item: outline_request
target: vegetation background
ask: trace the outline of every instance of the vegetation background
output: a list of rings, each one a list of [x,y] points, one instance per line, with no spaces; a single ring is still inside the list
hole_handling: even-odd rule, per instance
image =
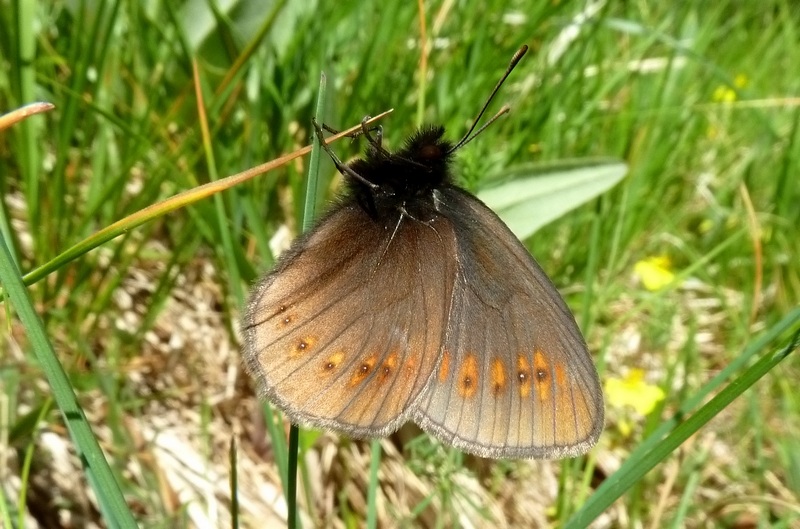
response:
[[[466,186],[476,191],[493,175],[518,164],[597,156],[625,159],[630,173],[615,189],[542,229],[526,243],[564,293],[584,330],[606,385],[607,428],[590,456],[566,462],[484,461],[449,450],[409,427],[379,445],[384,455],[371,478],[370,463],[375,445],[308,431],[301,438],[300,505],[305,526],[358,527],[368,518],[385,526],[560,526],[599,495],[610,503],[592,523],[597,527],[800,527],[800,365],[791,356],[740,397],[713,410],[718,416],[655,462],[652,471],[622,484],[615,473],[653,432],[670,431],[711,395],[751,383],[749,368],[781,349],[800,326],[800,189],[796,183],[800,159],[800,12],[791,0],[688,2],[553,1],[319,2],[207,0],[126,2],[0,0],[0,114],[34,101],[50,101],[56,108],[0,132],[0,233],[22,275],[49,263],[52,271],[27,280],[31,307],[45,324],[39,333],[25,322],[24,303],[5,304],[0,341],[0,520],[4,527],[81,527],[126,525],[132,519],[143,527],[263,527],[286,522],[284,425],[256,400],[238,353],[237,321],[248,286],[300,229],[308,158],[300,158],[257,179],[142,224],[76,258],[58,259],[64,250],[161,200],[308,145],[320,72],[327,73],[326,122],[343,129],[391,107],[395,112],[382,121],[387,145],[397,145],[422,122],[442,122],[455,138],[466,128],[519,45],[532,47],[498,98],[513,109],[460,154],[459,170]],[[57,359],[111,468],[107,477],[89,448],[75,449],[76,416],[61,404],[70,392],[51,383]],[[329,165],[322,165],[320,205],[333,196],[339,180]],[[334,147],[343,157],[356,154],[364,145],[341,140]],[[113,500],[118,485],[125,502]]]

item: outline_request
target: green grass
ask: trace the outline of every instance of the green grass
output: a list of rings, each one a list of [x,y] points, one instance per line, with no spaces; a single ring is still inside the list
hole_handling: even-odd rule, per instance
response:
[[[286,425],[256,401],[240,363],[236,327],[247,286],[275,260],[270,242],[283,225],[294,235],[303,229],[307,157],[201,201],[193,189],[309,145],[321,71],[327,75],[324,122],[343,129],[391,107],[396,110],[382,121],[386,144],[396,146],[422,122],[444,123],[453,138],[461,135],[521,43],[532,49],[498,96],[513,109],[460,153],[459,171],[466,185],[476,191],[493,176],[522,163],[602,156],[626,160],[631,172],[616,188],[537,232],[526,244],[563,291],[583,328],[604,380],[630,381],[634,368],[665,395],[646,416],[607,397],[607,427],[591,456],[557,464],[482,461],[442,448],[406,429],[385,444],[378,468],[375,445],[301,431],[299,498],[304,527],[340,521],[353,527],[370,518],[386,525],[447,526],[482,516],[516,526],[582,524],[596,517],[620,526],[796,526],[800,521],[800,410],[795,385],[800,367],[789,351],[800,325],[800,188],[796,181],[800,166],[800,17],[791,2],[610,2],[565,39],[584,2],[471,2],[426,4],[427,77],[420,79],[420,17],[415,2],[327,3],[312,11],[302,3],[218,2],[0,2],[0,115],[32,101],[50,101],[56,109],[0,131],[0,233],[11,254],[2,265],[4,304],[0,356],[0,525],[57,527],[67,512],[76,526],[103,518],[109,527],[134,519],[143,527],[230,526],[231,486],[237,491],[240,527],[258,527],[281,518],[271,503],[287,485]],[[653,292],[634,273],[637,262],[667,256],[676,281]],[[322,210],[340,181],[322,156],[316,206]],[[338,141],[333,148],[345,159],[363,149],[363,142]],[[141,210],[185,190],[191,197],[152,210]],[[77,455],[67,459],[54,444],[58,438]],[[38,268],[49,272],[26,276],[27,294],[17,279]],[[58,256],[90,237],[67,258]],[[130,214],[137,222],[113,227]],[[239,460],[234,481],[229,459]]]

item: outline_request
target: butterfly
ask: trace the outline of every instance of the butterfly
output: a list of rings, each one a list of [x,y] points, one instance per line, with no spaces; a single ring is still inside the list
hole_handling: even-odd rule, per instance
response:
[[[273,269],[253,286],[242,320],[243,352],[246,368],[258,385],[258,393],[284,412],[293,423],[338,431],[359,439],[387,436],[410,420],[449,446],[483,457],[552,459],[580,455],[595,445],[603,426],[603,399],[598,376],[574,317],[547,275],[502,220],[476,197],[455,184],[452,166],[455,151],[476,136],[471,134],[496,92],[527,48],[521,48],[466,135],[456,145],[446,139],[443,126],[421,127],[398,151],[384,149],[381,135],[362,127],[369,144],[365,156],[346,165],[326,148],[346,181],[346,194],[282,255]],[[314,122],[316,133],[325,146],[320,127]]]

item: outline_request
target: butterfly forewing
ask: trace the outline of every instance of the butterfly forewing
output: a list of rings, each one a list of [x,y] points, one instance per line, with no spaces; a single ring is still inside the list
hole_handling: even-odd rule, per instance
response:
[[[477,199],[456,188],[449,188],[442,191],[441,213],[453,222],[456,235],[458,271],[441,360],[415,415],[416,421],[426,430],[455,446],[484,457],[557,458],[583,453],[595,443],[603,424],[602,397],[598,378],[583,339],[572,315],[555,288],[535,261],[497,216]]]
[[[455,276],[455,262],[445,256],[455,251],[451,224],[436,219],[426,224],[398,217],[391,222],[375,222],[356,204],[346,203],[334,209],[306,238],[296,243],[273,271],[254,288],[243,322],[245,364],[258,383],[260,391],[288,415],[293,422],[338,429],[358,437],[386,435],[408,419],[408,415],[438,362]]]

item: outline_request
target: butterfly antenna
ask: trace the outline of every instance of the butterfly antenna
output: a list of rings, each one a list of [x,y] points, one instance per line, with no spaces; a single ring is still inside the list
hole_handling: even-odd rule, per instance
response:
[[[498,118],[509,110],[509,107],[505,106],[474,134],[472,134],[493,99],[500,88],[508,77],[528,50],[528,45],[523,45],[513,56],[504,74],[498,82],[484,104],[480,112],[473,122],[468,131],[454,147],[450,149],[451,153],[464,146]]]

